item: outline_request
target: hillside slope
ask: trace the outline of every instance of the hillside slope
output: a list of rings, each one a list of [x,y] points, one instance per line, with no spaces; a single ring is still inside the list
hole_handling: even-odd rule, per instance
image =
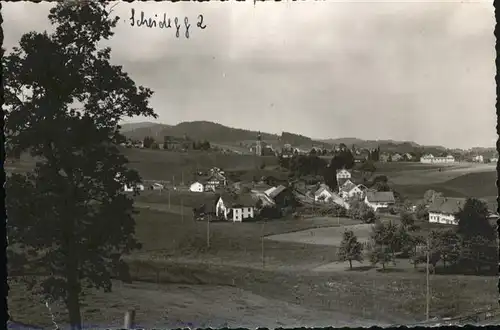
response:
[[[195,140],[207,140],[214,143],[220,143],[237,144],[242,141],[246,143],[255,141],[258,134],[257,131],[248,130],[228,127],[217,123],[206,121],[195,121],[191,122],[183,122],[176,125],[169,125],[153,123],[148,123],[126,124],[122,125],[122,132],[126,137],[134,139],[141,140],[146,136],[153,136],[158,142],[162,142],[164,136],[183,137],[186,135]],[[375,148],[380,146],[383,151],[410,152],[416,148],[423,147],[416,143],[409,141],[400,142],[391,140],[364,140],[356,138],[345,138],[321,140],[314,140],[309,137],[294,133],[288,132],[284,132],[280,135],[265,133],[261,133],[262,139],[273,144],[289,143],[295,146],[310,147],[315,144],[336,145],[343,143],[350,147],[354,145],[361,148]],[[437,149],[445,149],[438,146]]]

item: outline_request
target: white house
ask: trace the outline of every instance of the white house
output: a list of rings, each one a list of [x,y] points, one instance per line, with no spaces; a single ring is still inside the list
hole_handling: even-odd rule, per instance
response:
[[[191,184],[189,190],[192,192],[204,192],[204,185],[202,183],[198,182],[195,182]]]
[[[224,172],[217,172],[213,174],[206,180],[205,189],[206,190],[214,190],[222,186],[226,186],[227,185],[227,181],[224,175],[222,173]]]
[[[236,222],[241,222],[246,219],[250,219],[255,217],[255,208],[256,202],[252,196],[248,194],[242,194],[235,197],[228,194],[222,194],[219,198],[216,204],[216,216],[224,218],[226,220]]]
[[[124,187],[124,191],[127,192],[132,192],[134,191],[134,187],[125,185]],[[138,184],[136,187],[136,189],[140,191],[144,191],[145,189],[144,185],[142,184]]]
[[[327,185],[322,184],[319,189],[314,192],[314,200],[317,202],[325,201],[323,202],[328,203],[334,203],[343,207],[347,209],[349,209],[349,204],[344,201],[339,195],[331,191]]]
[[[390,192],[387,192],[367,191],[364,200],[365,204],[372,208],[375,211],[385,208],[389,207],[395,204],[395,200],[393,192],[389,191]]]
[[[326,202],[327,202],[331,201],[334,195],[334,194],[327,185],[323,184],[321,184],[319,188],[319,189],[314,192],[314,200],[317,202],[321,201]]]
[[[477,155],[473,157],[473,162],[477,162],[482,163],[484,162],[484,157],[481,155]]]
[[[164,188],[164,186],[162,184],[158,183],[154,183],[151,185],[151,189],[154,190],[163,190]]]
[[[446,224],[458,225],[458,221],[455,216],[463,207],[465,205],[466,199],[462,198],[452,198],[438,197],[431,203],[428,209],[429,213],[429,222],[435,223]]]
[[[498,162],[498,158],[494,157],[495,158],[490,158],[490,162],[494,163]]]
[[[420,158],[420,162],[423,163],[454,163],[455,161],[454,157],[450,155],[449,155],[445,157],[435,157],[431,154],[427,154],[429,155],[424,155],[424,156]]]
[[[337,170],[336,176],[337,180],[342,179],[350,179],[351,177],[351,173],[345,169],[340,169],[342,170]]]
[[[361,184],[357,185],[351,184],[353,185],[343,186],[341,189],[341,197],[345,200],[347,200],[356,196],[360,199],[363,199],[365,191],[367,190],[367,187]]]

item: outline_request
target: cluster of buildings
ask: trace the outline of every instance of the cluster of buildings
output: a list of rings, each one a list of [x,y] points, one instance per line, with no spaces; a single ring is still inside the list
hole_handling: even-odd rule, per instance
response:
[[[389,208],[395,204],[395,198],[392,191],[385,192],[381,192],[370,189],[364,185],[354,183],[351,173],[345,169],[341,169],[336,172],[338,187],[338,191],[334,192],[326,184],[321,184],[317,189],[309,191],[308,194],[313,197],[315,202],[331,203],[332,202],[337,204],[349,210],[349,201],[354,198],[363,201],[364,203],[375,211],[378,211]]]

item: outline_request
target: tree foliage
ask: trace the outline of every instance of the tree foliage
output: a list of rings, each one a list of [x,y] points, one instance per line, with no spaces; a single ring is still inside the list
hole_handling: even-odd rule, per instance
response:
[[[152,147],[155,142],[154,138],[150,136],[146,136],[143,140],[143,147],[146,148],[152,148]]]
[[[365,223],[373,223],[378,219],[373,209],[367,205],[362,201],[355,197],[350,200],[349,205],[348,215],[350,218],[363,221]]]
[[[60,3],[50,10],[49,19],[56,29],[53,34],[31,32],[22,36],[18,46],[3,58],[6,116],[5,132],[13,146],[12,152],[27,151],[41,159],[34,171],[25,175],[13,175],[7,183],[8,192],[6,201],[9,217],[9,239],[12,245],[19,247],[29,261],[28,265],[52,275],[40,282],[44,294],[53,299],[62,299],[67,307],[72,328],[81,329],[80,298],[87,288],[98,288],[111,291],[111,276],[127,271],[121,256],[140,246],[134,237],[133,201],[121,192],[124,186],[136,186],[140,181],[139,175],[126,167],[127,161],[115,146],[125,140],[119,131],[118,123],[123,117],[138,116],[156,116],[147,103],[152,91],[136,84],[119,66],[110,64],[110,48],[98,49],[97,45],[101,40],[110,38],[119,18],[111,18],[104,2],[88,2],[79,6],[68,6]]]
[[[339,258],[343,261],[348,261],[349,263],[350,269],[352,269],[352,261],[355,260],[362,263],[363,258],[362,253],[363,247],[361,243],[357,241],[357,237],[354,234],[352,230],[349,230],[344,232],[342,241],[338,253]]]
[[[488,220],[488,216],[489,212],[486,204],[480,200],[474,199],[468,199],[463,207],[456,215],[458,223],[457,233],[461,240],[460,263],[462,267],[472,269],[479,274],[483,266],[494,266],[497,262],[498,254],[496,233],[494,229],[490,224]]]
[[[381,263],[385,270],[385,265],[391,261],[395,264],[395,253],[397,249],[400,242],[398,235],[398,227],[391,223],[385,224],[382,222],[377,222],[373,228],[371,235],[370,235],[373,246],[372,250],[370,254],[370,259],[373,264]]]

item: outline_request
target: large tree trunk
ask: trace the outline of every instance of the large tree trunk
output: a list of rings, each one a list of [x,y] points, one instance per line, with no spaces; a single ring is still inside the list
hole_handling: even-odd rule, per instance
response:
[[[69,316],[70,325],[72,330],[81,330],[82,328],[80,311],[79,292],[79,285],[77,280],[76,273],[69,276],[68,281],[68,288],[66,305],[68,310]]]

